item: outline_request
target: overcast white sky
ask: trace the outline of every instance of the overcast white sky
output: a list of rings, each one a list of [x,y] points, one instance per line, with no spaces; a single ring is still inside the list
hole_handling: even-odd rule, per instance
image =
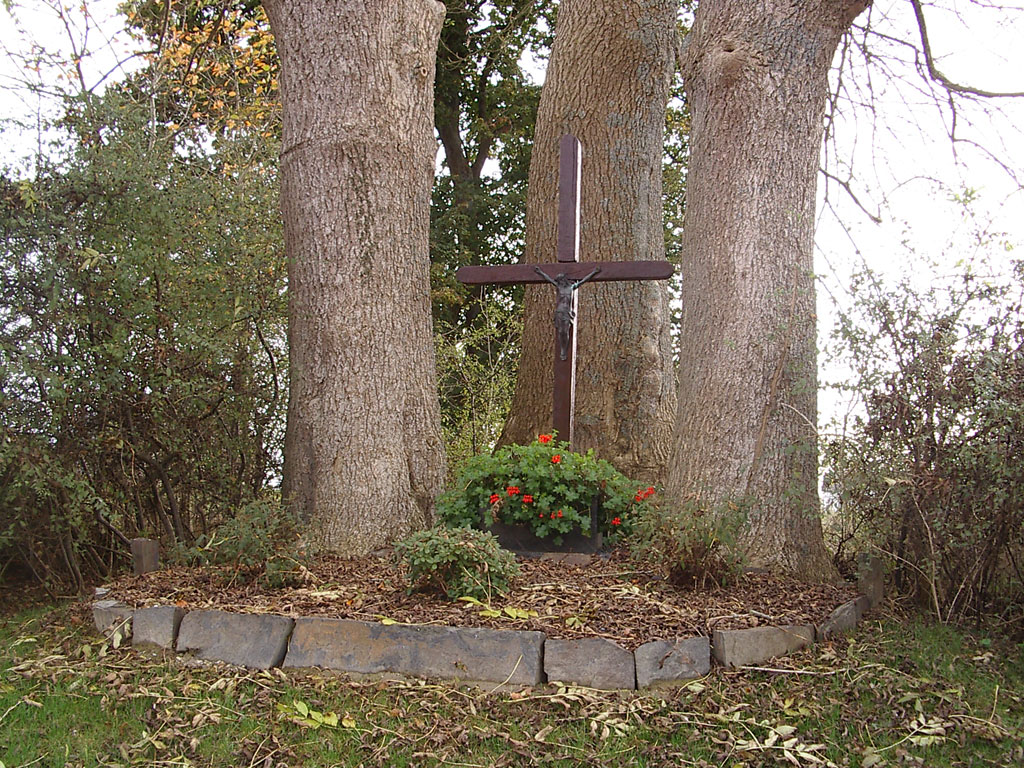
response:
[[[90,0],[77,6],[57,0],[22,0],[13,3],[13,15],[0,8],[0,115],[23,122],[25,128],[19,132],[5,126],[0,148],[0,165],[10,165],[31,152],[36,142],[36,122],[57,114],[60,104],[57,94],[77,91],[77,76],[67,65],[76,51],[85,53],[82,64],[86,88],[102,88],[104,82],[118,79],[133,65],[134,42],[123,32],[123,24],[116,14],[117,0]],[[55,9],[66,5],[66,25]]]
[[[978,229],[1006,235],[996,239],[1018,246],[1024,241],[1024,198],[1019,181],[1024,177],[1024,99],[993,99],[963,106],[954,120],[942,93],[937,101],[913,68],[914,52],[898,44],[887,47],[906,62],[892,66],[896,79],[885,79],[875,66],[870,80],[859,65],[843,77],[861,99],[869,82],[878,106],[874,113],[864,109],[845,109],[837,126],[838,164],[830,163],[829,170],[844,178],[847,167],[855,168],[851,185],[865,209],[880,215],[881,223],[873,223],[838,185],[827,190],[836,212],[819,205],[816,268],[821,278],[819,293],[819,330],[823,345],[835,319],[835,304],[849,308],[849,274],[865,265],[891,279],[907,274],[920,284],[955,273],[957,261],[973,261],[986,254],[996,269],[1008,269],[1012,254],[996,246],[979,251],[975,237]],[[942,0],[949,10],[927,9],[929,37],[938,68],[953,82],[991,91],[1024,91],[1024,11],[989,8],[975,0]],[[870,13],[870,25],[880,33],[921,46],[910,2],[876,2]],[[851,406],[833,392],[821,391],[819,424],[826,429],[828,418],[848,412]],[[967,188],[978,192],[971,219],[949,197]],[[822,383],[845,378],[841,366],[823,365]],[[932,269],[910,255],[910,250],[936,262]],[[954,145],[947,135],[953,127],[960,141]],[[1016,174],[1016,179],[1000,167],[1000,161]],[[857,23],[868,22],[867,13]]]
[[[948,265],[972,254],[971,225],[964,222],[961,209],[949,202],[949,194],[969,187],[979,192],[975,213],[989,228],[1006,233],[1006,240],[1017,245],[1024,239],[1024,198],[1019,185],[992,158],[965,141],[953,148],[947,136],[953,120],[949,109],[926,94],[911,64],[890,64],[895,78],[886,78],[875,66],[869,79],[859,62],[844,80],[857,99],[865,99],[869,83],[877,106],[874,113],[844,106],[836,127],[836,150],[828,169],[842,178],[853,167],[852,188],[865,208],[880,215],[882,223],[873,223],[838,186],[831,185],[828,195],[836,213],[821,206],[818,228],[819,315],[822,339],[829,333],[835,301],[845,306],[850,302],[845,290],[851,271],[864,264],[893,276],[911,264],[901,242]],[[94,87],[107,77],[117,78],[133,44],[119,33],[115,0],[92,0],[85,4],[93,21],[87,24],[76,7],[66,12],[73,21],[66,28],[55,12],[55,0],[27,0],[15,4],[14,20],[0,9],[0,114],[25,121],[27,130],[20,135],[6,129],[0,144],[0,164],[8,165],[32,148],[36,117],[54,114],[54,88],[68,87],[66,71],[44,65],[37,73],[24,68],[35,52],[61,50],[67,55],[73,45],[90,53],[84,64],[87,86]],[[939,0],[948,10],[928,9],[929,31],[938,66],[951,80],[989,90],[1024,91],[1024,10],[989,8],[986,0]],[[966,108],[957,116],[957,135],[985,147],[1014,171],[1024,170],[1024,138],[1017,126],[1024,126],[1024,99],[1002,100]],[[911,3],[882,0],[857,21],[897,40],[918,41]],[[832,395],[822,393],[822,422],[844,408]],[[889,52],[911,62],[912,50],[894,43]],[[838,368],[822,370],[825,382],[844,375]],[[36,80],[39,90],[24,89],[25,78]],[[997,107],[1004,113],[987,117],[982,109]]]
[[[1019,176],[1024,169],[1024,136],[1018,126],[1024,126],[1024,99],[994,99],[964,106],[957,112],[956,134],[962,141],[953,146],[947,135],[953,124],[950,110],[941,91],[937,102],[930,94],[921,92],[923,82],[909,65],[892,66],[899,79],[886,81],[875,69],[872,86],[878,107],[875,111],[845,109],[837,127],[841,163],[855,167],[854,189],[866,209],[881,214],[885,242],[897,244],[905,237],[905,224],[909,224],[912,242],[921,250],[934,251],[956,233],[958,216],[946,209],[946,192],[972,188],[981,195],[977,212],[991,214],[994,223],[1019,238],[1022,204],[1019,184],[971,141],[992,152]],[[928,10],[929,33],[938,66],[954,82],[994,91],[1024,91],[1024,12],[992,11],[967,0],[943,0],[953,8],[962,8],[969,27],[951,11]],[[884,3],[894,10],[887,14],[873,7],[871,22],[876,31],[899,39],[919,42],[910,3]],[[848,198],[840,209],[844,221],[852,225],[868,223]],[[832,229],[821,229],[818,245],[828,253],[839,246],[832,238],[841,239]],[[863,67],[845,75],[845,83],[860,86],[857,96],[865,98]],[[838,203],[844,195],[833,184],[829,194]],[[879,259],[877,267],[884,270],[895,266],[891,260]],[[823,214],[820,225],[826,225],[829,217]],[[984,110],[1002,111],[988,116]]]

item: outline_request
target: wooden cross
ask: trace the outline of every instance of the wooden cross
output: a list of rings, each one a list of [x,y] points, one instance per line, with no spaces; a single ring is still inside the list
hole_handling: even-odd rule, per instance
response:
[[[576,332],[575,321],[578,302],[578,289],[584,282],[646,280],[668,279],[675,268],[667,261],[579,262],[580,187],[581,173],[581,144],[575,136],[567,134],[560,139],[557,247],[556,263],[489,266],[463,266],[455,275],[461,283],[504,285],[547,282],[556,286],[554,383],[553,394],[553,426],[559,438],[572,444],[575,383]]]

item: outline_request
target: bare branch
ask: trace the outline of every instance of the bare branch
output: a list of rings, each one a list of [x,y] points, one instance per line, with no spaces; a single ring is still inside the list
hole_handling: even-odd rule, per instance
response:
[[[873,222],[877,224],[882,224],[882,219],[880,213],[873,213],[866,209],[852,189],[848,181],[839,178],[823,168],[819,170],[828,180],[833,181],[841,187],[847,193],[858,208]]]
[[[930,77],[948,91],[958,93],[988,98],[1009,97],[1019,97],[1024,96],[1024,91],[1016,92],[1003,92],[989,91],[956,83],[948,78],[936,67],[928,35],[923,7],[920,0],[911,0],[920,34],[922,47],[926,62],[928,73]]]

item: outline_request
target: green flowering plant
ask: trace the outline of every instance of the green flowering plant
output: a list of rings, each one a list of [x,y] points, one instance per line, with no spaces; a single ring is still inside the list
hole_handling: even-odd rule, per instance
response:
[[[525,526],[537,536],[559,545],[567,533],[578,531],[591,536],[591,505],[596,498],[601,509],[598,522],[600,532],[615,537],[630,529],[635,516],[650,505],[649,499],[657,492],[653,486],[641,486],[626,477],[608,462],[595,457],[592,450],[582,454],[571,451],[567,443],[555,440],[553,435],[544,434],[528,445],[507,445],[492,454],[472,456],[463,467],[453,487],[441,495],[438,505],[439,516],[448,526],[481,528],[485,521]]]

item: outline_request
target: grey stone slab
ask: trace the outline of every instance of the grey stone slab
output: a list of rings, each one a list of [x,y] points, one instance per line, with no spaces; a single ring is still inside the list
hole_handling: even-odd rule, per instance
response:
[[[544,644],[544,668],[548,680],[581,685],[605,690],[636,689],[636,668],[634,655],[611,641],[603,638],[586,638],[574,640],[548,639]]]
[[[815,627],[811,625],[792,625],[780,627],[761,627],[737,630],[717,630],[713,632],[711,643],[713,657],[726,667],[736,667],[760,663],[774,657],[787,655],[813,642],[815,637]]]
[[[858,622],[871,610],[871,604],[869,598],[864,595],[860,595],[853,601],[857,611],[857,616]]]
[[[544,552],[540,553],[536,553],[539,555],[538,559],[545,562],[556,562],[560,563],[564,561],[568,553],[560,552]]]
[[[153,606],[136,610],[133,619],[133,631],[132,642],[133,646],[147,645],[154,646],[167,650],[174,650],[179,627],[185,614],[182,608],[175,606]]]
[[[286,653],[288,639],[294,623],[292,619],[274,615],[235,614],[221,611],[205,610],[191,612],[185,615],[180,624],[176,646],[178,652],[194,652],[198,658],[206,660],[217,660],[248,668],[263,669],[279,666]]]
[[[471,681],[532,685],[542,682],[542,653],[545,637],[541,632],[429,626],[389,625],[357,621],[320,618],[298,618],[284,663],[285,667],[319,667],[363,674],[390,673]]]
[[[655,641],[644,644],[635,650],[637,688],[643,688],[658,684],[689,680],[705,676],[710,672],[710,640],[704,636],[678,640],[674,642],[664,641]]]
[[[133,609],[117,600],[111,599],[106,599],[93,602],[93,612],[94,622],[97,630],[107,635],[119,628],[125,629],[121,636],[126,637],[131,633],[131,623],[133,615]]]
[[[869,599],[869,611],[877,608],[881,603],[884,597],[884,569],[881,560],[876,556],[863,554],[858,559],[858,571],[857,586],[860,593]]]
[[[852,600],[837,607],[816,629],[816,638],[818,642],[852,631],[857,625],[859,618],[859,613],[856,599]]]
[[[140,575],[159,569],[159,543],[155,540],[144,538],[134,538],[130,543],[133,561],[133,571],[135,575]]]

